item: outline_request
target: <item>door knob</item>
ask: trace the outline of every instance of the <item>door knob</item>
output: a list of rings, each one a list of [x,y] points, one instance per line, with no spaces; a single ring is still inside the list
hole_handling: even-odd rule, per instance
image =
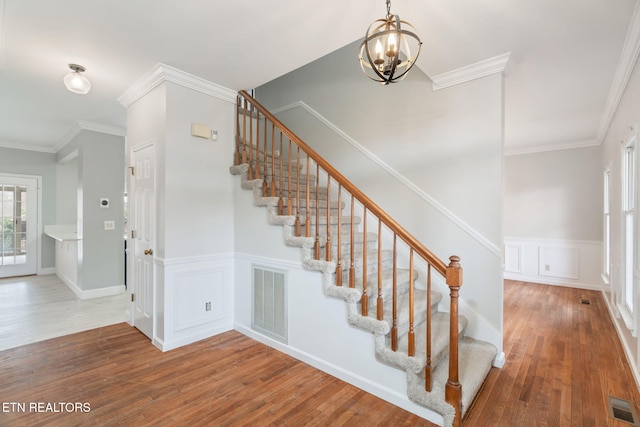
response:
[[[144,254],[147,255],[153,255],[153,250],[151,249],[146,249],[148,250],[144,250]]]

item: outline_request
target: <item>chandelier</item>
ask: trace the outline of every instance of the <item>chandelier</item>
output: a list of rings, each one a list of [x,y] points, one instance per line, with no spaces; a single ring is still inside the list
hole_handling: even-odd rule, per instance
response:
[[[362,69],[369,78],[385,85],[402,80],[415,63],[420,51],[422,43],[410,23],[400,20],[399,16],[390,14],[390,0],[386,0],[387,13],[385,18],[374,21],[369,27],[360,48],[359,59]]]

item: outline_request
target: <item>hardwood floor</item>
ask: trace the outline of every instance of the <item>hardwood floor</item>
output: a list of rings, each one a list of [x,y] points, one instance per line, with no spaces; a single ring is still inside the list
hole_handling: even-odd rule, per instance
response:
[[[466,420],[468,426],[630,426],[630,424],[610,418],[607,403],[607,395],[631,401],[637,410],[640,406],[640,395],[600,292],[511,281],[505,281],[504,350],[508,362],[501,370],[493,369]],[[590,305],[581,304],[582,299],[590,300]]]
[[[73,292],[55,275],[15,277],[0,280],[0,350],[11,348],[48,339],[125,321],[128,304],[126,294],[86,300],[79,300]]]
[[[0,352],[0,426],[91,425],[112,426],[243,425],[420,426],[433,426],[416,416],[233,331],[165,353],[152,346],[147,338],[126,324],[122,323],[15,348]],[[467,426],[630,426],[609,417],[605,396],[610,395],[630,401],[640,409],[640,398],[600,292],[507,281],[505,285],[505,351],[508,360],[503,370],[494,369],[465,421]],[[58,402],[77,403],[88,412],[65,412],[68,408]],[[59,412],[30,412],[30,404],[45,403],[38,409],[63,410]],[[24,403],[26,411],[22,412],[13,403]],[[582,299],[590,299],[591,305],[580,304]],[[46,403],[59,405],[47,408]]]
[[[296,360],[233,331],[164,353],[152,346],[147,338],[126,324],[119,324],[0,352],[0,401],[25,403],[25,412],[13,411],[0,413],[0,425],[19,426],[71,425],[130,426],[196,426],[200,425],[223,426],[241,425],[262,426],[270,425],[283,426],[319,425],[326,426],[431,426],[420,418]],[[75,409],[75,403],[88,403],[90,412],[30,412],[30,402],[71,402],[70,409]]]

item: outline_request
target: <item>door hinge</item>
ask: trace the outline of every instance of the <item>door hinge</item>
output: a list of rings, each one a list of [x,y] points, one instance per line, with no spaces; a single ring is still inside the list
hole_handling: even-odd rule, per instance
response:
[[[129,168],[131,175],[135,175],[135,168],[132,166],[129,167]]]
[[[134,239],[136,238],[136,232],[135,230],[131,230],[131,238]]]
[[[135,295],[133,292],[131,295],[131,302],[134,302],[135,300]]]

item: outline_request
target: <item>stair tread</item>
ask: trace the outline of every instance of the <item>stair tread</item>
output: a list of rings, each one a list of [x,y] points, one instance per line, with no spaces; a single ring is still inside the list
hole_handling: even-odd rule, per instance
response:
[[[446,312],[437,312],[432,315],[432,366],[437,366],[444,357],[448,354],[449,336],[450,314]],[[424,358],[426,354],[426,322],[422,322],[415,327],[415,345],[416,351],[415,356]],[[464,316],[459,316],[458,323],[459,321],[459,335],[462,339],[468,322]],[[408,335],[400,336],[398,342],[399,348],[407,348]]]
[[[459,349],[459,382],[462,388],[462,413],[464,416],[492,367],[492,363],[497,353],[496,347],[489,343],[466,337],[460,340]],[[433,371],[433,385],[432,392],[428,393],[424,390],[424,374],[411,374],[409,380],[408,393],[410,400],[418,404],[431,408],[435,406],[442,407],[441,402],[445,402],[445,386],[448,376],[449,357],[447,355],[442,362]]]

